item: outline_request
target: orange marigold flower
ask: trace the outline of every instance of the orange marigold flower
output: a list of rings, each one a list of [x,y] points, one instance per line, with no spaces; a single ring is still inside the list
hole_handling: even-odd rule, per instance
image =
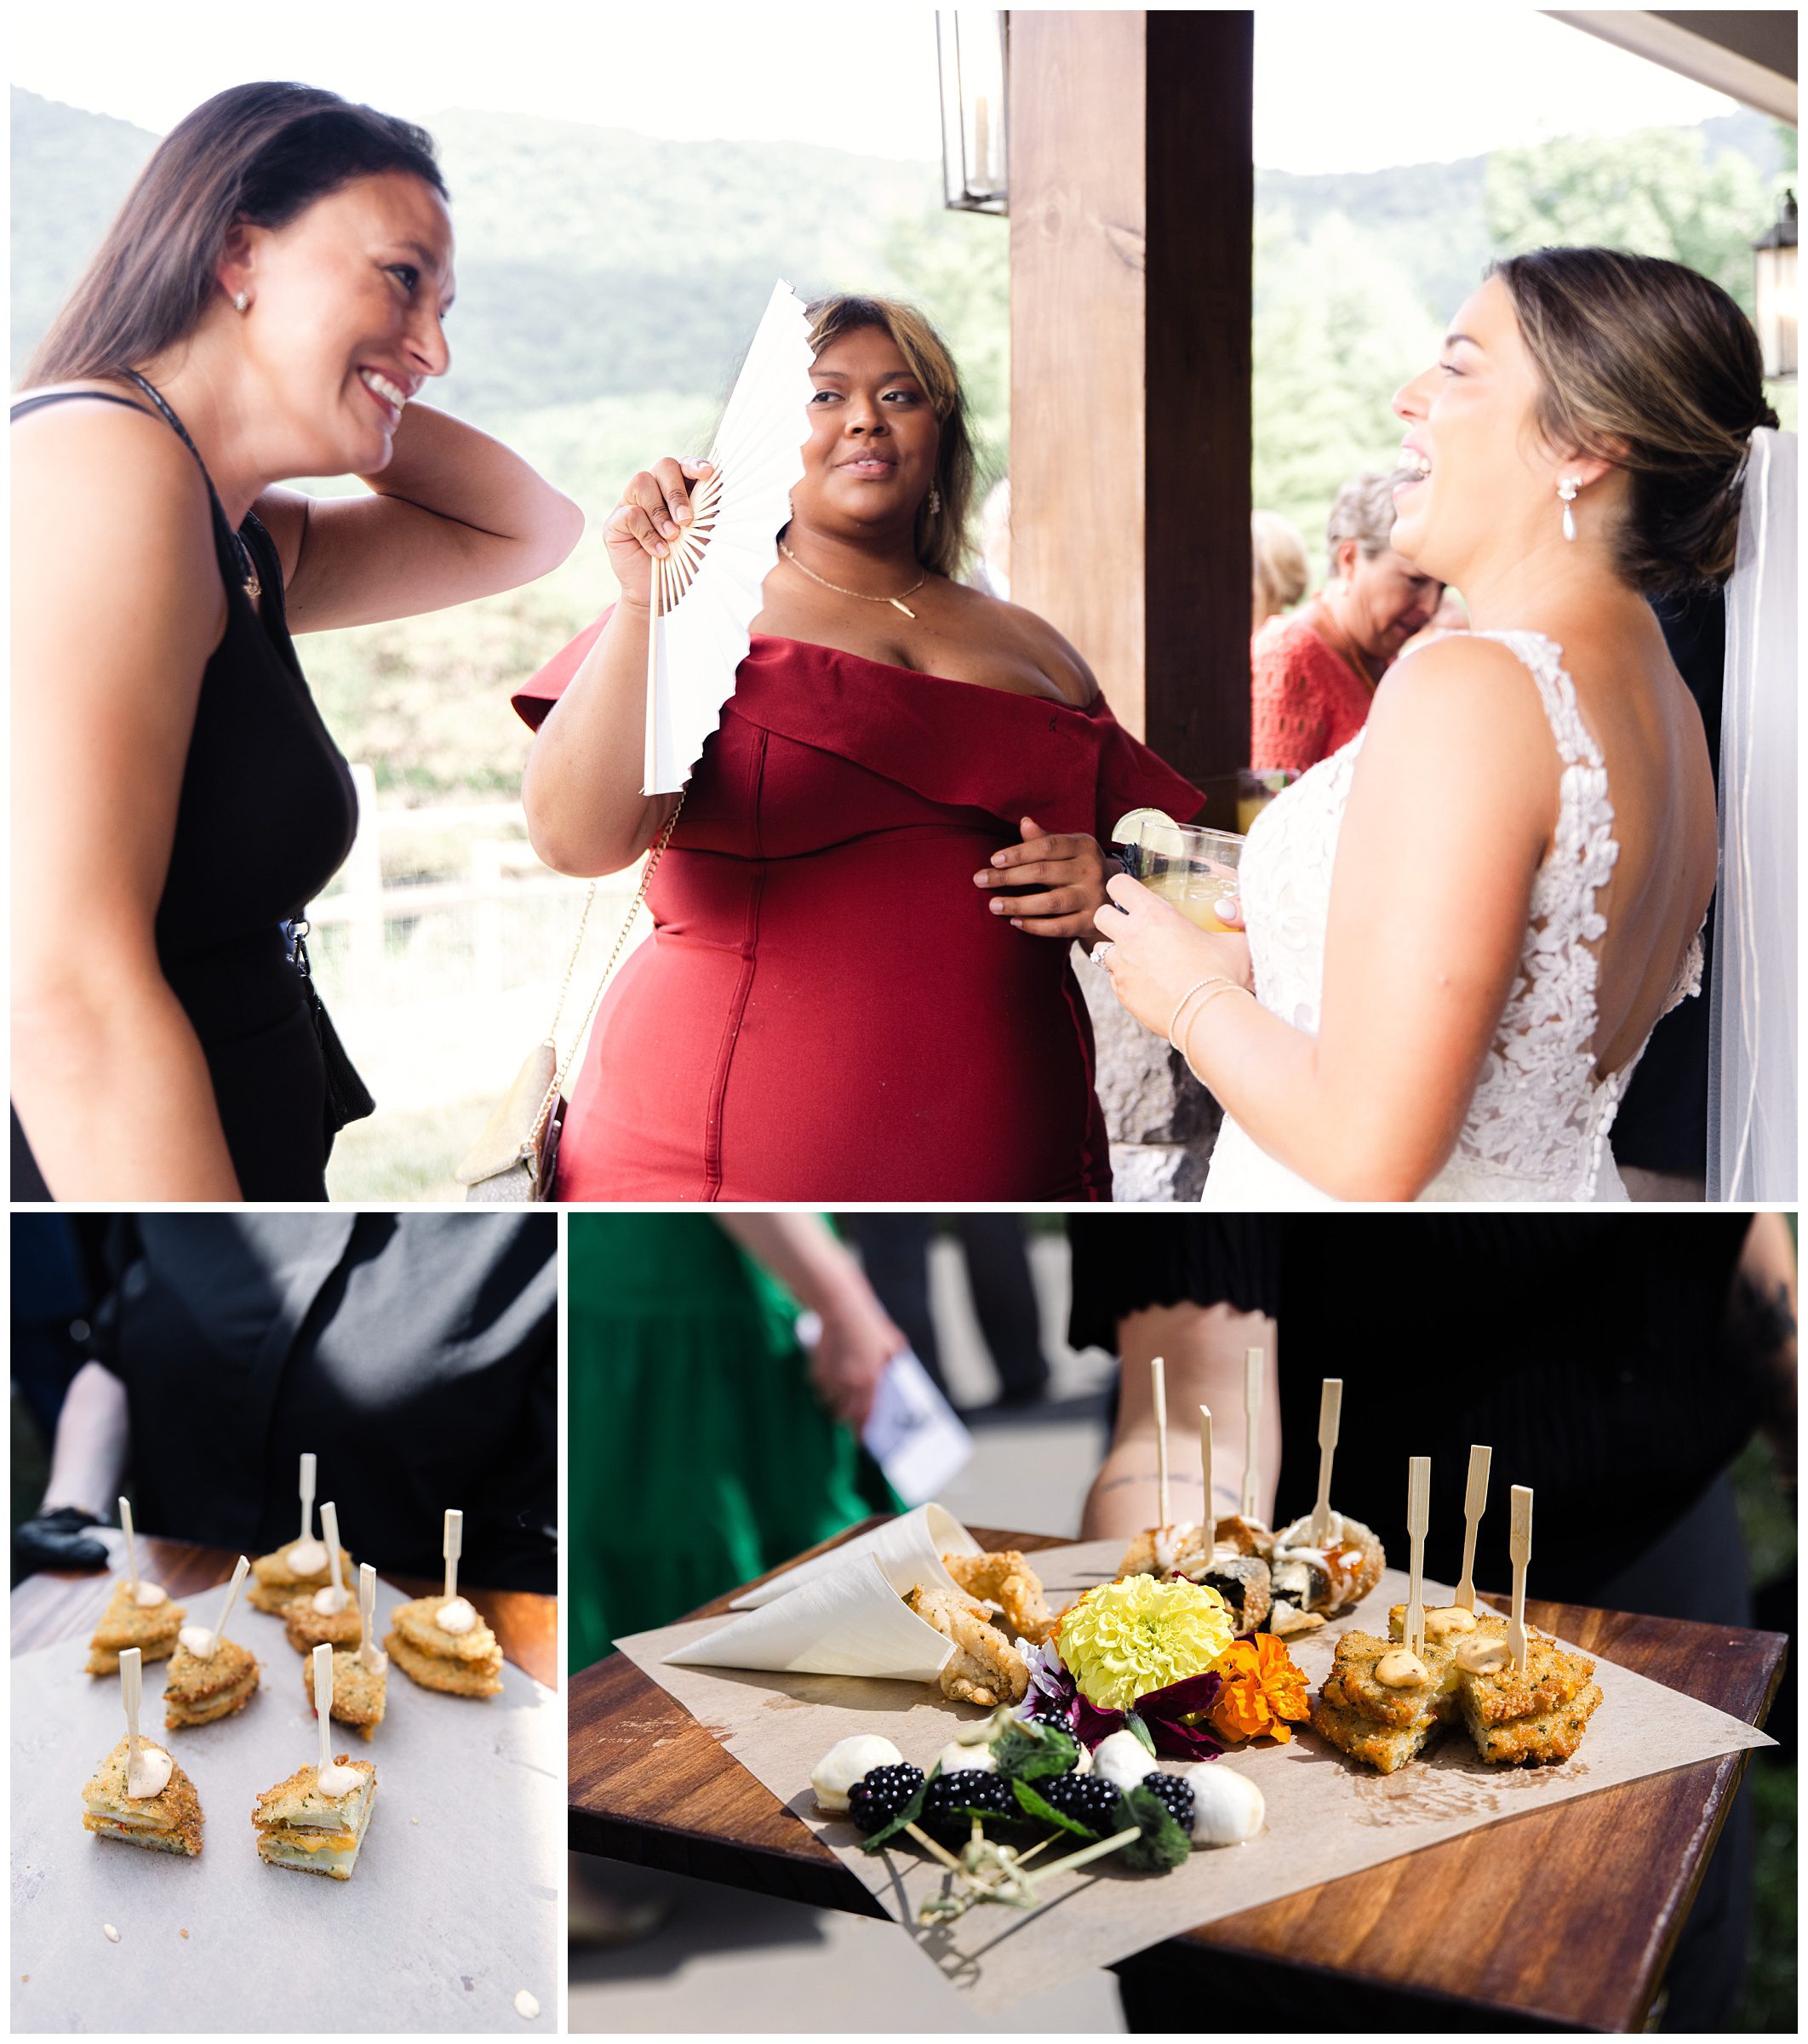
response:
[[[1267,1634],[1233,1641],[1212,1666],[1222,1679],[1222,1687],[1212,1709],[1210,1721],[1223,1738],[1240,1740],[1267,1735],[1283,1743],[1291,1739],[1290,1723],[1304,1721],[1308,1715],[1306,1678],[1291,1659],[1283,1641]]]

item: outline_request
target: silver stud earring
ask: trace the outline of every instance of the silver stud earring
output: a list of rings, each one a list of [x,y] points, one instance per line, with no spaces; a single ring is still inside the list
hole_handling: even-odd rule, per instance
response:
[[[243,315],[248,311],[249,303],[248,293],[241,289],[235,295],[232,301],[237,312]]]
[[[1558,493],[1564,504],[1562,518],[1562,534],[1565,541],[1574,541],[1577,536],[1576,523],[1571,507],[1579,490],[1579,479],[1573,478],[1565,478],[1558,485]]]
[[[928,511],[931,516],[939,516],[941,507],[941,501],[938,486],[932,484],[927,502]]]

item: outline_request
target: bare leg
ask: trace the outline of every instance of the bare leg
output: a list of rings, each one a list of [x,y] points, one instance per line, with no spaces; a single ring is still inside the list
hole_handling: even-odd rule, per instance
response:
[[[1269,1357],[1260,1443],[1261,1514],[1271,1520],[1281,1446],[1274,1321],[1267,1316],[1219,1305],[1184,1304],[1142,1309],[1119,1322],[1120,1399],[1114,1440],[1085,1502],[1081,1537],[1129,1537],[1157,1523],[1157,1478],[1150,1360],[1164,1356],[1168,1417],[1170,1510],[1177,1522],[1203,1520],[1202,1479],[1198,1452],[1198,1406],[1204,1403],[1213,1412],[1215,1518],[1239,1510],[1245,1451],[1244,1401],[1244,1353],[1249,1347],[1262,1346]]]

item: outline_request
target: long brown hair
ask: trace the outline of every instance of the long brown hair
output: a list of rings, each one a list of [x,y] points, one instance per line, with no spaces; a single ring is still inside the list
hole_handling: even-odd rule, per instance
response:
[[[283,83],[254,83],[227,89],[192,111],[157,145],[89,265],[27,365],[27,386],[94,378],[146,363],[196,330],[218,286],[215,272],[230,228],[237,220],[278,229],[316,201],[358,178],[396,170],[410,172],[447,197],[430,136],[421,129],[323,89]]]
[[[1764,395],[1761,352],[1751,323],[1723,289],[1680,263],[1599,248],[1546,248],[1502,260],[1492,266],[1513,298],[1519,327],[1543,385],[1537,423],[1547,440],[1610,461],[1627,472],[1631,487],[1628,512],[1616,541],[1616,568],[1627,581],[1650,596],[1723,583],[1733,570],[1745,464],[1753,429],[1778,423]]]
[[[951,577],[957,576],[969,549],[968,523],[976,484],[976,462],[966,416],[966,402],[951,353],[926,318],[913,307],[891,300],[840,294],[817,300],[807,307],[812,349],[817,355],[843,335],[867,327],[881,329],[890,336],[927,395],[941,430],[934,484],[918,510],[913,544],[918,562],[931,572]]]

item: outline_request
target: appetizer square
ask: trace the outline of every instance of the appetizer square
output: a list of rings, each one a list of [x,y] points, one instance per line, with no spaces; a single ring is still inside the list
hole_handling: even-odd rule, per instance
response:
[[[1388,1657],[1405,1652],[1397,1643],[1359,1632],[1350,1632],[1338,1641],[1333,1669],[1324,1683],[1324,1698],[1335,1707],[1359,1715],[1382,1726],[1406,1727],[1451,1714],[1440,1709],[1456,1690],[1456,1669],[1451,1649],[1428,1642],[1422,1659],[1432,1679],[1429,1682],[1399,1686],[1381,1681],[1376,1674]]]
[[[123,1736],[84,1786],[83,1828],[96,1835],[150,1850],[197,1858],[201,1854],[203,1818],[196,1790],[180,1767],[172,1761],[169,1779],[155,1797],[131,1798],[126,1793],[129,1739]]]
[[[386,1699],[386,1669],[380,1665],[375,1670],[366,1669],[355,1650],[335,1649],[333,1655],[334,1675],[330,1720],[358,1727],[367,1742],[373,1738],[376,1726],[383,1720]],[[313,1661],[311,1653],[303,1661],[304,1686],[311,1704],[314,1698]]]
[[[376,1790],[375,1764],[338,1755],[335,1764],[351,1766],[363,1778],[357,1787],[339,1796],[327,1796],[318,1789],[316,1766],[308,1764],[258,1798],[253,1817],[259,1856],[271,1864],[323,1875],[342,1881],[351,1879],[373,1808]]]
[[[1397,1771],[1424,1748],[1440,1728],[1440,1719],[1434,1714],[1425,1716],[1416,1724],[1401,1726],[1381,1725],[1358,1712],[1328,1700],[1325,1694],[1313,1699],[1310,1721],[1315,1732],[1350,1757],[1387,1775]]]
[[[321,1543],[312,1543],[320,1549],[321,1558],[318,1568],[299,1572],[292,1566],[291,1555],[299,1540],[253,1561],[251,1583],[246,1593],[248,1601],[256,1608],[277,1615],[304,1589],[310,1592],[327,1585],[330,1580],[330,1560]],[[357,1580],[357,1568],[349,1552],[340,1549],[341,1579],[352,1583]]]
[[[1504,1637],[1509,1623],[1506,1616],[1479,1604],[1473,1615],[1456,1607],[1426,1606],[1426,1640],[1456,1649],[1474,1636]],[[1389,1637],[1396,1642],[1404,1640],[1406,1605],[1401,1603],[1389,1607]]]
[[[1528,1631],[1526,1662],[1524,1672],[1515,1670],[1510,1663],[1491,1675],[1460,1671],[1457,1690],[1465,1717],[1479,1725],[1496,1725],[1551,1712],[1574,1698],[1593,1677],[1595,1664],[1587,1658],[1559,1647],[1552,1638]]]
[[[175,1652],[186,1610],[161,1592],[155,1603],[139,1603],[129,1579],[117,1583],[92,1635],[85,1671],[92,1675],[118,1674],[120,1652],[136,1646],[145,1662],[168,1658]]]
[[[384,1647],[408,1676],[420,1685],[447,1693],[485,1698],[501,1692],[502,1654],[492,1632],[479,1614],[469,1632],[449,1633],[438,1625],[436,1614],[449,1601],[441,1595],[403,1603],[392,1614],[392,1629],[383,1641]]]
[[[210,1658],[202,1658],[191,1652],[187,1646],[179,1646],[167,1674],[163,1697],[166,1729],[174,1730],[215,1721],[243,1709],[260,1685],[260,1665],[249,1649],[235,1640],[217,1641]]]
[[[355,1595],[339,1612],[329,1614],[318,1612],[313,1606],[313,1591],[298,1594],[282,1611],[289,1644],[305,1655],[310,1655],[314,1646],[325,1642],[336,1647],[357,1647],[361,1635],[360,1617]]]
[[[1463,1718],[1481,1759],[1494,1765],[1547,1764],[1568,1759],[1578,1749],[1589,1719],[1603,1698],[1600,1687],[1591,1680],[1571,1698],[1542,1713],[1526,1715],[1504,1722],[1489,1723],[1472,1714],[1467,1696],[1463,1700]]]

